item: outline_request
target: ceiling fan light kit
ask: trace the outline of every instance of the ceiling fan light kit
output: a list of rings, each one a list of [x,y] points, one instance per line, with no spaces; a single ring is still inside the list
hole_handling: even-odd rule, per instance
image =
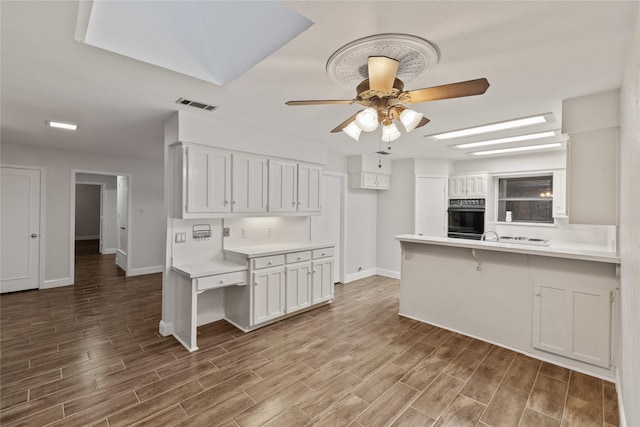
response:
[[[404,83],[399,77],[409,80],[424,75],[434,67],[439,58],[438,50],[428,41],[415,36],[400,34],[381,34],[357,40],[342,47],[331,56],[327,64],[327,71],[332,78],[351,87],[356,83],[356,97],[351,100],[322,100],[288,101],[285,105],[298,106],[306,105],[349,104],[360,104],[367,108],[350,117],[331,131],[333,133],[343,131],[355,140],[359,140],[361,131],[372,132],[382,123],[382,141],[389,143],[402,135],[392,120],[402,121],[407,133],[430,122],[423,114],[406,108],[403,104],[407,104],[463,97],[483,94],[489,86],[488,81],[484,78],[404,92]],[[357,85],[358,79],[364,79]]]

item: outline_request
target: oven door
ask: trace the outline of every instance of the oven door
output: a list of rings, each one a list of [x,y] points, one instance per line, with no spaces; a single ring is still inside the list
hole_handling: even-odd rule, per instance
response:
[[[484,231],[485,209],[462,209],[450,208],[448,211],[448,237],[480,240]]]

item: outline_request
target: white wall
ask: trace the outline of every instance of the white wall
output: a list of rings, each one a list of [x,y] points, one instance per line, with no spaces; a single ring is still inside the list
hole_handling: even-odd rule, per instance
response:
[[[99,185],[87,184],[76,184],[75,222],[75,240],[81,240],[98,239],[100,236],[100,208],[101,190]]]
[[[345,283],[364,277],[375,274],[376,270],[376,242],[377,204],[378,190],[351,189],[349,180],[348,183],[347,196],[346,248]],[[324,168],[325,171],[347,173],[348,169],[347,156],[332,152],[327,152],[327,163]]]
[[[76,173],[76,182],[104,184],[103,204],[103,218],[102,241],[103,245],[102,254],[115,253],[117,244],[117,177],[108,175]]]
[[[132,239],[130,247],[130,266],[134,275],[136,269],[156,268],[162,265],[165,229],[163,214],[163,163],[160,161],[39,147],[21,144],[11,144],[3,141],[1,148],[2,163],[45,168],[45,217],[43,221],[45,228],[43,235],[45,242],[45,265],[44,278],[46,286],[61,286],[70,284],[70,244],[70,209],[71,169],[132,174],[132,216],[129,220]]]
[[[452,174],[481,172],[500,173],[516,172],[538,170],[561,169],[566,168],[566,150],[556,150],[545,152],[535,153],[513,156],[471,159],[467,160],[457,161],[452,164]]]
[[[621,355],[618,366],[627,426],[640,426],[640,267],[640,194],[640,31],[640,9],[639,7],[636,22],[636,32],[630,53],[621,89],[621,129],[620,224],[621,281],[621,313],[618,320],[621,324]]]
[[[414,233],[415,223],[415,159],[401,159],[392,162],[391,190],[379,192],[377,203],[376,260],[376,266],[381,274],[399,278],[401,259],[401,251],[399,242],[393,236],[401,234]]]

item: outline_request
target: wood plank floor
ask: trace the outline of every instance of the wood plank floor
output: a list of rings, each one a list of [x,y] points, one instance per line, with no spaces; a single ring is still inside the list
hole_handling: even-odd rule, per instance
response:
[[[114,255],[98,256],[89,241],[77,249],[75,286],[2,295],[0,319],[1,336],[0,421],[1,426],[175,426],[387,426],[615,426],[619,423],[615,388],[613,384],[540,361],[468,337],[397,316],[399,281],[375,276],[337,287],[334,303],[247,334],[222,321],[199,328],[199,351],[189,354],[175,339],[158,335],[161,306],[161,278],[159,274],[127,278],[114,266]]]

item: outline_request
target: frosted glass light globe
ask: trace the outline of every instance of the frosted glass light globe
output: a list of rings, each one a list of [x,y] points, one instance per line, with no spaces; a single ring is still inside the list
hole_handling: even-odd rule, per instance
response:
[[[362,131],[369,132],[374,131],[378,126],[378,113],[373,107],[369,107],[357,114],[355,122]]]

